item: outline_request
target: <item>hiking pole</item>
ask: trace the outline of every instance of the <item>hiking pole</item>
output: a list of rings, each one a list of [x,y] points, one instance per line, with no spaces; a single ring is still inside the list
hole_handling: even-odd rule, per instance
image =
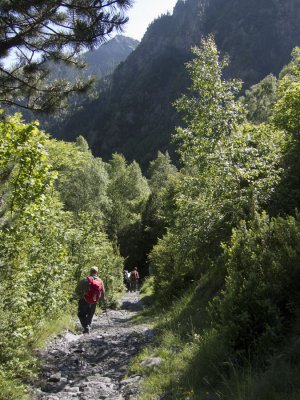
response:
[[[107,303],[105,300],[104,305],[104,310],[107,318],[108,324],[111,324],[111,322],[108,315],[107,308]]]

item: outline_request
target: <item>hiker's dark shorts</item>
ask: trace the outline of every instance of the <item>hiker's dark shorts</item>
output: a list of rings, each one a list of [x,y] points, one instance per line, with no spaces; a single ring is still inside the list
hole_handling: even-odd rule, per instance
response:
[[[82,326],[84,328],[91,325],[92,321],[96,308],[96,304],[88,304],[84,299],[80,299],[78,303],[78,316]]]

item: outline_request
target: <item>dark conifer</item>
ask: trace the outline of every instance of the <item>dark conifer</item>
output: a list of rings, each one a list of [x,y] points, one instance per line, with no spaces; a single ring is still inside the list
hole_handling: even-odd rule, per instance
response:
[[[85,49],[90,49],[102,43],[115,31],[121,31],[123,25],[128,19],[123,12],[131,5],[132,0],[59,0],[35,0],[31,1],[23,0],[0,0],[0,105],[16,105],[33,110],[50,112],[61,106],[69,94],[76,91],[85,91],[91,84],[92,80],[84,81],[79,79],[71,83],[66,80],[50,80],[49,75],[49,61],[60,62],[73,65],[81,69],[84,65],[75,57]],[[8,61],[13,60],[10,66]]]

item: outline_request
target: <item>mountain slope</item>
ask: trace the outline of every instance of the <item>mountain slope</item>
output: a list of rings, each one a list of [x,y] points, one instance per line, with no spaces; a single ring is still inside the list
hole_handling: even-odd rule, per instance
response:
[[[136,40],[122,35],[117,35],[112,39],[108,42],[99,47],[96,51],[90,51],[84,54],[84,58],[88,65],[87,70],[87,74],[94,75],[98,77],[107,75],[112,73],[115,68],[118,64],[126,59],[131,52],[135,50],[139,43],[140,42]]]
[[[84,108],[86,103],[97,96],[97,92],[102,92],[107,85],[107,78],[121,62],[125,60],[128,56],[138,45],[139,41],[122,35],[118,35],[95,50],[86,52],[82,55],[82,59],[87,65],[85,69],[79,71],[76,68],[59,63],[52,63],[50,67],[52,79],[66,79],[71,81],[75,81],[79,75],[86,79],[92,76],[98,81],[102,79],[102,81],[95,90],[91,91],[88,96],[84,93],[75,94],[69,98],[69,108],[53,115],[43,114],[34,115],[30,112],[23,111],[24,118],[29,121],[36,117],[40,121],[43,128],[58,138],[64,138],[68,141],[68,136],[60,133],[61,127],[67,125],[72,119],[73,114]]]
[[[125,60],[131,52],[133,52],[140,42],[136,40],[122,35],[118,35],[107,42],[103,44],[97,49],[92,51],[88,51],[82,54],[81,58],[87,65],[85,69],[81,70],[82,77],[95,76],[98,80],[112,73],[119,63]],[[61,63],[53,63],[50,67],[52,79],[59,78],[71,79],[72,80],[78,76],[78,69],[66,65]]]
[[[107,158],[115,151],[123,153],[129,160],[135,159],[145,165],[149,160],[153,159],[158,149],[163,151],[170,148],[170,136],[180,119],[171,104],[188,86],[188,78],[183,64],[191,58],[190,47],[199,43],[202,36],[214,32],[219,49],[230,54],[231,64],[226,75],[240,77],[245,83],[245,88],[257,82],[269,73],[277,74],[284,64],[288,62],[292,48],[300,43],[300,0],[251,0],[179,0],[172,15],[164,15],[152,23],[139,46],[113,73],[110,86],[100,98],[92,102],[79,113],[75,115],[55,133],[66,139],[73,139],[79,134],[85,134],[95,154]]]

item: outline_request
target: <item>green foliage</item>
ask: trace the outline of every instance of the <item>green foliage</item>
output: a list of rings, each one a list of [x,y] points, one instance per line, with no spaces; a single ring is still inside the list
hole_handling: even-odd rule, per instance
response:
[[[162,295],[177,293],[179,287],[183,288],[189,281],[197,279],[214,265],[222,254],[221,243],[229,240],[232,229],[242,218],[251,218],[255,210],[266,207],[280,181],[282,170],[281,166],[286,135],[271,125],[264,124],[254,125],[244,122],[243,108],[235,100],[235,94],[240,84],[234,81],[225,81],[222,77],[222,68],[227,65],[227,60],[222,60],[212,37],[202,41],[201,48],[193,50],[197,56],[188,66],[192,79],[191,96],[186,95],[177,101],[176,107],[185,114],[186,128],[178,128],[176,138],[180,143],[179,151],[184,166],[174,196],[176,206],[172,208],[173,216],[169,231],[154,249],[151,256],[157,270],[157,290]]]
[[[7,106],[16,105],[26,109],[48,112],[61,108],[67,96],[75,92],[84,92],[92,83],[92,78],[85,81],[79,78],[72,82],[63,78],[52,79],[49,68],[58,62],[81,69],[85,66],[78,56],[83,50],[104,42],[111,32],[120,30],[122,26],[127,20],[123,13],[131,4],[131,0],[123,0],[119,1],[107,0],[97,3],[90,0],[55,1],[43,0],[45,1],[24,2],[20,1],[10,2],[0,2],[1,27],[0,58],[1,62],[0,75],[0,103]],[[13,61],[7,59],[12,52],[14,54]]]
[[[172,192],[175,190],[176,182],[178,178],[177,169],[172,163],[168,153],[163,154],[159,151],[157,157],[154,161],[150,162],[148,173],[149,177],[149,184],[151,191],[143,216],[143,222],[147,230],[153,238],[159,238],[168,224],[168,216],[172,211],[175,206],[172,202],[174,195]],[[153,240],[149,238],[153,245]]]
[[[191,94],[182,97],[176,102],[177,109],[184,113],[185,127],[177,129],[176,137],[179,141],[179,150],[183,166],[168,197],[162,197],[163,204],[168,198],[170,209],[168,230],[151,251],[150,258],[155,270],[154,283],[154,298],[157,302],[156,309],[170,306],[169,322],[159,325],[163,337],[172,331],[174,347],[180,337],[175,353],[168,352],[169,344],[164,340],[150,349],[152,354],[160,353],[164,360],[161,367],[149,374],[145,386],[145,399],[164,394],[165,398],[194,399],[218,398],[243,400],[256,398],[269,399],[296,399],[299,392],[299,359],[297,351],[289,351],[289,347],[298,341],[299,323],[299,288],[300,226],[299,217],[293,206],[299,204],[299,106],[298,101],[299,65],[299,50],[294,51],[292,61],[281,74],[275,93],[275,79],[270,77],[247,93],[253,107],[253,122],[246,121],[244,107],[236,101],[235,85],[222,79],[222,67],[226,65],[220,59],[213,38],[204,39],[194,61],[188,64],[192,79]],[[170,315],[186,297],[182,294],[190,288],[194,295],[180,316]],[[278,382],[279,370],[292,385],[288,389]],[[199,290],[205,281],[209,291]],[[193,330],[189,328],[188,318],[193,319]],[[176,365],[176,371],[170,370],[170,365]],[[260,102],[264,105],[257,114]],[[159,384],[159,377],[167,375]],[[276,217],[269,217],[268,210]],[[193,353],[186,352],[189,347]]]
[[[122,289],[123,277],[123,261],[105,233],[103,220],[109,203],[106,194],[108,176],[103,161],[94,158],[86,146],[85,142],[79,139],[77,144],[59,142],[49,139],[44,133],[39,131],[37,124],[24,124],[18,115],[3,120],[0,124],[0,173],[1,179],[0,232],[0,374],[3,378],[3,387],[7,387],[6,383],[17,378],[24,379],[33,373],[36,363],[32,351],[45,327],[45,321],[52,321],[61,316],[61,309],[66,313],[70,312],[69,302],[78,279],[85,275],[93,265],[98,265],[106,285],[109,301],[113,301],[115,294]],[[11,395],[9,389],[4,389],[3,397]]]
[[[193,53],[195,57],[187,66],[192,82],[190,89],[190,96],[184,95],[175,103],[177,111],[183,112],[183,121],[187,124],[187,128],[177,128],[177,134],[176,138],[180,143],[179,151],[182,161],[186,167],[192,168],[196,165],[199,171],[208,164],[208,153],[214,151],[218,145],[219,140],[225,137],[229,137],[232,132],[236,131],[238,124],[242,122],[244,118],[243,110],[240,104],[235,102],[235,94],[241,89],[241,84],[238,80],[225,81],[222,77],[222,70],[229,65],[226,58],[221,58],[213,37],[209,36],[201,41],[201,47],[197,47],[193,48]]]
[[[97,213],[100,219],[104,219],[104,215],[107,211],[109,201],[106,193],[108,182],[108,177],[105,166],[101,159],[93,157],[88,148],[87,143],[78,137],[76,144],[52,140],[47,142],[47,148],[53,167],[58,173],[58,178],[55,186],[59,193],[65,209],[74,212],[76,215],[82,211],[87,211],[93,213]]]
[[[159,398],[163,396],[167,399],[176,399],[180,400],[208,398],[216,393],[220,376],[217,370],[225,358],[226,350],[216,331],[203,334],[204,330],[209,326],[209,317],[206,309],[208,301],[215,289],[211,280],[206,277],[198,285],[191,288],[173,302],[171,307],[166,301],[155,303],[151,308],[152,322],[157,335],[152,345],[144,349],[133,362],[130,368],[130,373],[144,374],[145,380],[142,385],[141,399],[149,399]],[[151,370],[140,365],[141,361],[150,357],[160,357],[162,361],[161,365]],[[149,322],[147,312],[145,321]]]
[[[281,340],[299,307],[299,279],[300,271],[298,267],[300,256],[300,223],[291,216],[285,219],[280,217],[271,219],[265,214],[257,215],[249,224],[242,222],[239,228],[234,230],[230,245],[224,247],[227,272],[225,287],[220,296],[215,299],[216,314],[214,323],[231,344],[237,353],[246,356],[256,352],[261,356]]]
[[[165,187],[166,183],[170,176],[174,175],[177,171],[177,169],[171,162],[170,155],[169,157],[168,151],[164,154],[159,151],[156,159],[150,162],[148,171],[149,179],[149,184],[152,193],[158,192]]]
[[[278,92],[280,98],[275,106],[274,121],[276,125],[293,135],[293,137],[298,138],[300,127],[299,117],[300,99],[300,48],[295,48],[292,54],[292,60],[288,66],[283,69],[279,83]]]
[[[151,262],[155,267],[155,277],[154,286],[156,295],[162,300],[168,301],[170,298],[179,296],[183,289],[189,282],[192,276],[188,274],[186,255],[181,252],[182,247],[180,241],[180,239],[170,232],[167,232],[162,239],[160,239],[151,252],[149,257]]]
[[[142,214],[148,199],[150,192],[147,180],[143,177],[139,165],[135,162],[128,164],[123,156],[118,154],[114,154],[110,162],[106,166],[109,179],[107,189],[107,195],[109,199],[109,208],[105,225],[109,238],[116,242],[120,247],[120,253],[125,259],[127,269],[131,269],[136,266],[140,267],[144,254],[144,249],[142,243],[142,226],[141,224]]]
[[[47,155],[44,147],[46,136],[38,130],[38,123],[23,125],[20,114],[16,114],[15,116],[2,119],[0,123],[0,173],[1,195],[3,201],[2,208],[8,209],[12,212],[22,212],[28,203],[37,202],[41,200],[46,189],[51,186],[54,176],[49,170],[49,166],[46,161]]]
[[[277,81],[276,77],[272,75],[269,75],[257,84],[252,86],[249,90],[246,90],[245,95],[241,98],[242,104],[246,107],[247,111],[247,119],[254,123],[260,123],[267,122],[271,116],[273,107],[277,99]]]
[[[177,168],[172,164],[168,153],[164,154],[158,152],[157,158],[150,163],[148,173],[149,178],[148,180],[151,192],[142,215],[142,223],[145,254],[148,254],[158,239],[162,237],[169,223],[168,218],[176,204],[172,204],[174,198],[172,190],[174,188],[177,177]]]
[[[25,387],[21,384],[21,382],[11,378],[9,378],[0,372],[0,399],[3,400],[10,400],[14,399],[23,400],[29,400],[29,394]]]
[[[222,68],[228,64],[226,60],[220,61],[218,51],[212,37],[202,41],[201,48],[192,50],[197,56],[188,66],[192,79],[191,96],[184,96],[176,102],[177,109],[185,112],[184,120],[187,124],[187,128],[178,128],[176,137],[180,142],[180,153],[184,168],[176,195],[176,203],[174,223],[168,233],[153,251],[151,258],[157,268],[157,288],[161,295],[169,295],[170,290],[177,294],[179,288],[183,288],[191,280],[197,278],[206,271],[211,263],[209,252],[213,247],[217,257],[218,252],[218,237],[224,237],[224,223],[222,231],[220,227],[223,219],[228,217],[222,208],[231,200],[227,182],[224,182],[224,164],[228,171],[233,167],[231,150],[232,146],[231,136],[236,130],[243,116],[241,107],[234,102],[234,90],[238,90],[238,81],[226,82],[221,78]],[[235,173],[229,181],[235,183]],[[173,290],[169,283],[174,284]]]
[[[275,126],[281,128],[288,139],[284,154],[284,175],[280,186],[274,195],[271,210],[273,214],[283,213],[292,214],[300,207],[300,200],[299,181],[300,171],[299,154],[300,144],[299,137],[300,127],[299,120],[300,98],[300,49],[296,47],[292,54],[292,60],[283,70],[280,77],[277,96],[278,100],[274,107],[274,114],[272,119]]]
[[[45,318],[53,318],[60,309],[66,305],[67,299],[67,289],[65,283],[70,277],[71,270],[68,262],[66,245],[64,241],[65,227],[64,222],[65,216],[61,214],[61,205],[57,202],[52,202],[52,185],[55,174],[51,170],[45,147],[46,136],[39,132],[36,125],[24,125],[18,115],[2,122],[0,131],[1,137],[1,174],[3,178],[4,200],[2,206],[2,223],[0,235],[1,314],[1,330],[0,334],[1,360],[1,373],[11,373],[16,369],[15,375],[20,377],[25,376],[33,363],[31,358],[26,356],[28,343]]]
[[[149,188],[146,180],[142,175],[141,171],[137,163],[134,162],[128,165],[124,157],[114,153],[112,160],[107,164],[107,168],[109,179],[109,183],[107,191],[111,204],[110,215],[108,225],[108,232],[111,237],[119,237],[126,228],[140,220],[140,214],[149,195]]]
[[[108,301],[112,301],[113,297],[123,288],[123,260],[115,250],[104,231],[103,226],[99,223],[97,215],[93,215],[86,212],[81,212],[72,222],[71,228],[68,232],[69,252],[70,259],[75,268],[74,275],[77,281],[86,276],[92,266],[97,265],[100,277],[104,280]]]

